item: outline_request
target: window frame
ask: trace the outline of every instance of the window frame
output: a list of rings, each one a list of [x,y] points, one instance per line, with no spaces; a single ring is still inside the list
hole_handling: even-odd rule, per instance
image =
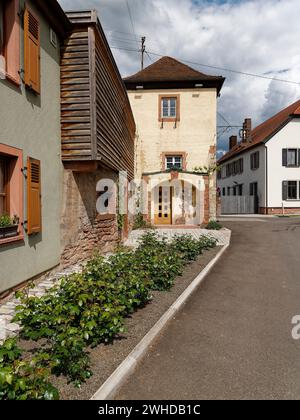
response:
[[[23,216],[24,212],[23,207],[23,194],[24,180],[22,171],[23,167],[23,151],[19,149],[0,143],[0,155],[5,156],[10,161],[9,166],[9,216],[12,217],[16,214],[19,218],[19,224],[18,235],[14,237],[10,238],[0,239],[0,246],[2,246],[10,243],[24,240],[24,236],[23,223],[24,221]]]
[[[294,148],[289,148],[285,149],[287,150],[287,167],[290,168],[295,168],[299,166],[299,152],[298,150],[300,149]],[[290,151],[294,151],[295,153],[295,164],[289,164],[288,159],[288,155]]]
[[[252,171],[257,170],[259,169],[260,165],[260,153],[258,150],[250,155],[250,168]]]
[[[166,94],[164,95],[159,95],[158,102],[158,118],[159,122],[179,122],[180,120],[180,95],[178,94]],[[176,116],[174,117],[164,117],[163,114],[163,100],[165,100],[165,99],[169,100],[174,99],[176,99]]]
[[[285,201],[293,202],[298,201],[300,201],[300,181],[298,180],[289,180],[285,181],[287,184],[287,197]],[[289,183],[293,183],[292,182],[296,184],[296,198],[289,198]]]
[[[175,170],[175,168],[179,170],[183,170],[183,156],[181,155],[165,155],[165,170],[170,170],[174,168]],[[175,159],[180,159],[180,167],[177,168],[176,165]],[[172,165],[169,169],[168,164],[168,159],[172,159]]]
[[[18,87],[21,85],[20,70],[20,33],[19,0],[11,0],[9,1],[5,1],[2,6],[3,40],[2,50],[0,48],[0,59],[3,65],[1,74],[3,73],[2,77],[11,82]],[[7,33],[10,33],[9,38],[7,37]]]
[[[0,189],[0,195],[3,199],[3,214],[10,214],[10,194],[9,181],[8,183],[9,178],[9,174],[10,164],[9,160],[11,159],[6,156],[7,155],[0,154],[0,166],[2,161],[3,163],[3,191],[2,193]],[[1,210],[0,212],[0,217],[1,215]]]

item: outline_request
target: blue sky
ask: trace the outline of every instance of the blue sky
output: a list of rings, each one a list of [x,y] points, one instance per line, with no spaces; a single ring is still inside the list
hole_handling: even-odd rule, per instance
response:
[[[113,52],[122,75],[126,76],[139,70],[138,39],[143,35],[147,36],[146,47],[150,54],[146,58],[146,66],[158,58],[150,53],[155,52],[198,63],[283,79],[300,83],[300,50],[298,44],[300,37],[300,17],[299,0],[246,0],[242,1],[166,0],[128,0],[132,16],[132,25],[125,0],[59,0],[64,9],[79,9],[96,8],[110,44],[114,48]],[[232,125],[241,125],[244,118],[251,117],[255,126],[289,104],[300,98],[300,84],[277,82],[209,68],[194,64],[196,69],[209,74],[221,74],[227,78],[218,105],[218,112]],[[220,151],[226,150],[229,136],[238,132],[233,129],[223,133],[219,129],[218,147]],[[224,119],[219,116],[219,125],[224,125]]]

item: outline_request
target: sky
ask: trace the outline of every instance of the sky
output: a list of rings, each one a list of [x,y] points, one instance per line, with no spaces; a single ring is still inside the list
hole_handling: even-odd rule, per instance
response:
[[[129,0],[58,0],[65,10],[97,9],[99,17],[111,47],[118,47],[112,50],[122,76],[133,74],[140,70],[140,55],[138,51],[140,36],[146,36],[146,48],[149,53],[146,57],[146,66],[160,58],[150,53],[155,53],[193,62],[193,68],[208,74],[225,76],[226,80],[218,102],[218,125],[241,126],[244,118],[252,118],[254,127],[282,109],[300,98],[300,49],[299,45],[300,33],[300,0]],[[223,128],[218,128],[218,152],[221,156],[228,148],[228,137],[239,133],[237,128],[228,129],[225,133]],[[248,76],[207,67],[202,65],[218,67],[294,82],[289,83]]]

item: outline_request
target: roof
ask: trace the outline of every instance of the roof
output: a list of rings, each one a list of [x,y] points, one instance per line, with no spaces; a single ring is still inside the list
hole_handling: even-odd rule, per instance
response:
[[[294,117],[300,117],[300,99],[294,103],[273,116],[255,128],[251,133],[251,142],[241,143],[237,144],[234,148],[224,155],[217,163],[222,163],[230,159],[235,156],[240,154],[247,150],[257,146],[266,142],[271,138],[282,128]]]
[[[225,80],[225,78],[221,76],[213,76],[202,73],[184,64],[173,58],[165,56],[160,59],[143,70],[131,76],[124,79],[127,89],[136,88],[136,84],[145,85],[144,88],[156,86],[158,84],[170,85],[168,87],[176,87],[179,85],[185,84],[194,87],[195,84],[201,83],[205,86],[212,87],[216,87],[219,93]]]

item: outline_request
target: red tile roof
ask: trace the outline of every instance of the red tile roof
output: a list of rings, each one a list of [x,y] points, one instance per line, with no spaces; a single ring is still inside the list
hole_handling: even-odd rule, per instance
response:
[[[251,138],[251,142],[237,144],[234,148],[224,155],[219,161],[220,164],[230,159],[235,156],[240,154],[247,150],[256,146],[263,143],[268,140],[288,122],[292,116],[300,116],[300,99],[294,103],[270,118],[258,126],[252,131]]]
[[[165,56],[160,59],[143,70],[131,76],[124,79],[126,86],[137,84],[153,83],[188,82],[198,83],[205,82],[213,82],[218,88],[219,92],[225,80],[222,76],[213,76],[202,73],[184,64],[173,58]]]

